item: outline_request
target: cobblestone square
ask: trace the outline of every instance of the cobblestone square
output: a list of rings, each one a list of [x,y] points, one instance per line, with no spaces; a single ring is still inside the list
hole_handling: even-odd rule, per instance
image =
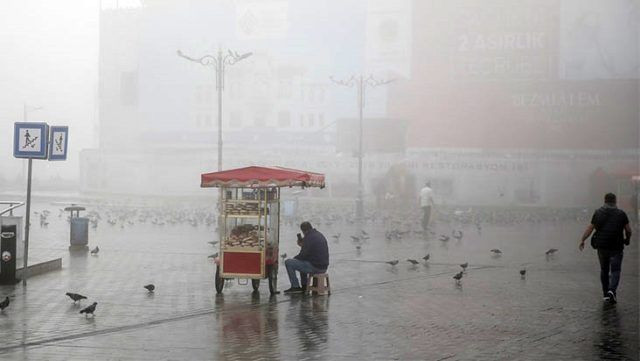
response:
[[[330,241],[331,296],[270,295],[264,281],[257,293],[233,280],[227,281],[223,294],[216,295],[213,278],[214,264],[207,256],[216,251],[208,242],[215,238],[213,226],[136,224],[124,226],[103,223],[90,233],[90,247],[100,245],[99,255],[69,254],[67,224],[63,217],[54,218],[48,228],[33,227],[33,254],[63,257],[63,269],[29,279],[27,286],[0,286],[0,297],[9,296],[12,304],[0,316],[0,358],[10,360],[274,360],[394,360],[638,360],[638,262],[637,243],[626,249],[618,305],[603,304],[600,293],[597,258],[593,250],[577,251],[577,239],[585,226],[580,222],[544,222],[539,224],[485,225],[480,232],[473,226],[463,226],[464,238],[442,242],[437,237],[459,226],[440,221],[433,226],[435,236],[408,235],[400,239],[387,240],[383,223],[374,222],[364,225],[369,236],[357,251],[348,235],[359,232],[354,224],[317,225]],[[296,254],[295,226],[282,226],[281,253]],[[99,303],[94,317],[79,315],[79,309],[95,301]],[[464,261],[470,263],[459,286],[452,278]],[[279,290],[290,287],[283,265],[279,271]],[[76,292],[89,297],[75,305],[64,292]],[[413,266],[406,259],[420,259],[429,252],[430,260]],[[142,286],[151,282],[157,290],[150,294]],[[490,255],[493,247],[503,251],[501,258]],[[545,256],[546,249],[557,248],[555,256]],[[392,258],[400,261],[395,267],[384,263]],[[518,273],[521,268],[527,269],[525,278]],[[339,240],[330,236],[341,233]]]

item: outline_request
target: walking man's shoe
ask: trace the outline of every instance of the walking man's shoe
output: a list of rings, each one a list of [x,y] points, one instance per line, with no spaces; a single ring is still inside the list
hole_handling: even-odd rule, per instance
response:
[[[611,290],[609,290],[607,294],[609,298],[609,301],[613,304],[617,303],[616,293]]]
[[[302,293],[304,292],[303,288],[299,287],[292,287],[282,292],[285,294],[295,294]]]

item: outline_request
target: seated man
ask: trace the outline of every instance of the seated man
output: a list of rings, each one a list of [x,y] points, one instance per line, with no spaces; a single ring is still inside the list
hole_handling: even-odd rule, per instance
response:
[[[305,236],[298,243],[301,247],[299,254],[292,259],[286,259],[285,264],[291,285],[290,289],[284,291],[285,294],[298,293],[302,293],[306,290],[307,274],[324,273],[329,265],[329,257],[327,241],[321,233],[312,227],[310,223],[305,221],[299,226]],[[296,271],[300,272],[302,287],[301,287],[296,275]]]

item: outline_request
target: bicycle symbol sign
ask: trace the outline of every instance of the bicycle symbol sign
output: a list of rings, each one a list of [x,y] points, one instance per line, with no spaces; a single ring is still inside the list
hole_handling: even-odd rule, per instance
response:
[[[49,154],[49,160],[66,160],[67,156],[68,131],[68,127],[64,126],[51,126],[51,136]]]

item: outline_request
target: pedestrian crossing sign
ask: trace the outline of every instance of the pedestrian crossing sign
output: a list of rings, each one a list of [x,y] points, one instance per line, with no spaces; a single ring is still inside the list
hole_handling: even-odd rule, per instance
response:
[[[47,144],[49,133],[49,127],[46,123],[16,122],[14,125],[14,157],[19,158],[23,158],[46,159],[48,155],[48,149]]]
[[[66,160],[67,156],[68,132],[68,126],[51,126],[50,132],[51,136],[49,143],[49,155],[48,160],[53,161]]]

